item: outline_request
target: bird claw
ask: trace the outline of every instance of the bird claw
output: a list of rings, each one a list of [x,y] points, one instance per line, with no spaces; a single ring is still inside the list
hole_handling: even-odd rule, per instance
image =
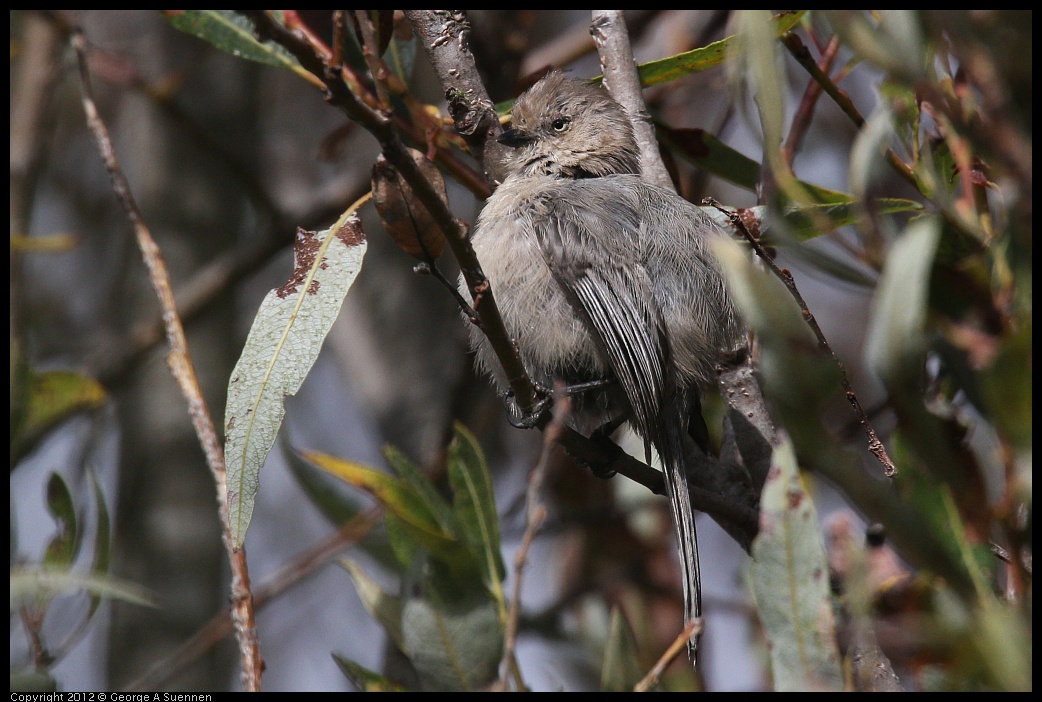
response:
[[[552,406],[553,398],[550,390],[536,382],[533,386],[536,400],[531,410],[526,411],[518,406],[513,390],[507,390],[502,396],[502,400],[508,411],[507,418],[509,423],[516,428],[525,429],[537,428],[544,423]]]

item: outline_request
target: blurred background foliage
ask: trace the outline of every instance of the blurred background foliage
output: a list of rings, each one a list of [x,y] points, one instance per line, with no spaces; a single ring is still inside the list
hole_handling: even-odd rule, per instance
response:
[[[814,502],[829,575],[833,637],[848,689],[1027,690],[1031,685],[1032,32],[1030,11],[812,11],[784,13],[637,10],[624,13],[665,163],[681,195],[749,209],[776,261],[792,275],[898,470],[887,477],[848,406],[834,361],[808,334],[800,309],[748,252],[724,254],[732,285],[758,342],[758,368],[776,424],[790,438],[804,496]],[[168,368],[157,309],[131,235],[85,125],[68,28],[83,27],[96,97],[141,210],[168,261],[193,356],[213,417],[222,417],[228,378],[263,294],[288,279],[295,228],[324,229],[369,189],[380,147],[368,133],[325,102],[321,82],[280,45],[255,41],[250,20],[230,11],[11,11],[11,689],[236,690],[235,654],[222,613],[228,590],[212,481]],[[279,450],[268,457],[248,545],[267,690],[482,687],[495,677],[516,553],[526,532],[526,478],[542,452],[540,435],[510,428],[498,399],[472,370],[455,301],[385,233],[373,206],[360,210],[370,249],[323,351],[298,396],[288,399]],[[680,599],[664,502],[620,478],[599,481],[557,451],[544,466],[545,521],[528,551],[516,647],[520,676],[532,689],[631,689],[678,633]],[[371,11],[389,72],[373,83],[357,24],[337,36],[332,11],[273,11],[319,46],[340,47],[357,95],[372,102],[385,90],[403,140],[438,165],[454,215],[471,223],[489,191],[448,118],[440,82],[401,13]],[[794,686],[795,665],[767,652],[772,627],[755,601],[765,593],[744,551],[708,519],[700,519],[707,617],[699,669],[677,660],[661,678],[665,689],[759,690]],[[551,65],[590,79],[601,74],[585,11],[468,11],[468,42],[490,97],[501,109]],[[449,609],[467,636],[443,648],[416,645]],[[461,477],[487,465],[495,495],[461,489]],[[468,662],[466,676],[444,677],[455,646]],[[474,536],[491,507],[499,533]],[[718,441],[724,402],[708,397]],[[453,280],[457,264],[444,254],[437,265]]]

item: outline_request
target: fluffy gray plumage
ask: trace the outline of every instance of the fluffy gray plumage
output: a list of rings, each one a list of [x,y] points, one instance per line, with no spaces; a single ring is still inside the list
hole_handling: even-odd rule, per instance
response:
[[[508,332],[517,342],[524,365],[534,380],[550,388],[558,377],[569,384],[602,379],[614,380],[608,387],[576,395],[571,424],[586,433],[614,419],[625,418],[662,459],[683,570],[687,620],[701,615],[697,545],[684,465],[691,407],[697,412],[699,388],[715,378],[714,365],[722,350],[732,349],[743,329],[708,246],[709,239],[725,235],[701,209],[674,193],[641,181],[637,146],[626,113],[603,89],[553,72],[516,100],[510,129],[499,138],[507,147],[504,181],[487,202],[476,223],[471,242],[495,294]],[[471,335],[479,366],[505,390],[507,382],[484,335],[471,325]],[[700,414],[692,420],[704,428]]]

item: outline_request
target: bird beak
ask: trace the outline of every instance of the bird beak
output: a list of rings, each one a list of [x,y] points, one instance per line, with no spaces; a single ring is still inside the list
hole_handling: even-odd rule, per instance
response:
[[[528,133],[517,129],[509,129],[502,133],[497,140],[500,143],[513,148],[518,148],[530,143],[535,140],[535,137]]]

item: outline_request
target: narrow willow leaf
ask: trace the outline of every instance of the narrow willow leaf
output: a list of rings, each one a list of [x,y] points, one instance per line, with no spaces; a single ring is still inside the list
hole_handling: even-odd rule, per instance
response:
[[[891,389],[915,392],[915,387],[907,388],[903,382],[918,375],[921,356],[925,352],[926,340],[923,327],[925,323],[930,272],[940,234],[940,223],[937,218],[924,216],[911,222],[902,237],[893,244],[887,257],[870,318],[865,345],[865,357],[868,364]]]
[[[454,497],[454,508],[465,537],[481,566],[483,579],[499,605],[504,621],[506,616],[506,601],[502,586],[506,571],[502,558],[498,517],[491,480],[484,457],[476,438],[459,422],[454,426],[455,436],[449,447],[447,470]]]
[[[357,462],[338,458],[321,452],[309,451],[302,451],[301,456],[327,472],[343,480],[349,484],[371,493],[385,509],[407,520],[413,525],[433,533],[439,533],[441,529],[436,519],[424,500],[418,495],[414,489],[403,481]]]
[[[761,499],[760,531],[752,546],[752,580],[758,614],[767,638],[775,691],[843,691],[843,677],[837,645],[825,550],[815,509],[809,494],[803,489],[791,443],[784,438],[773,452],[771,469]]]
[[[346,558],[339,561],[351,577],[359,597],[367,611],[383,628],[389,637],[400,650],[406,651],[402,634],[402,605],[399,599],[383,591],[377,582],[373,579],[356,563]]]
[[[760,164],[717,139],[714,135],[702,129],[672,128],[656,123],[657,138],[681,158],[714,175],[753,192],[759,187],[761,172]],[[856,199],[851,195],[803,181],[796,181],[800,187],[815,203],[824,204],[850,203]]]
[[[617,606],[614,606],[611,611],[608,634],[603,659],[600,683],[600,692],[631,692],[644,676],[643,672],[639,667],[634,636],[625,618]]]
[[[408,692],[408,688],[393,682],[384,676],[353,661],[337,654],[331,654],[340,669],[349,680],[359,691],[368,692]]]
[[[70,489],[64,479],[58,473],[52,473],[48,481],[46,492],[46,498],[48,509],[57,523],[58,531],[51,539],[45,553],[43,560],[46,565],[58,567],[70,565],[76,557],[79,547],[80,533],[76,511]]]
[[[862,217],[865,206],[852,198],[847,202],[808,205],[792,204],[783,207],[783,215],[786,225],[785,231],[787,240],[781,241],[771,235],[771,228],[766,206],[743,207],[739,212],[747,229],[765,245],[780,246],[801,241],[806,241],[856,222]],[[899,198],[881,198],[870,202],[869,206],[875,214],[920,213],[924,210],[920,202]],[[726,214],[711,205],[701,208],[722,227],[734,231],[737,238],[741,239],[741,232],[737,231]],[[856,279],[864,282],[864,275],[858,275]],[[724,208],[731,212],[735,208]],[[823,229],[821,223],[827,224]]]
[[[695,72],[703,71],[721,64],[733,50],[735,36],[730,36],[724,39],[693,50],[666,58],[641,64],[638,68],[642,86],[646,87],[675,80]],[[771,30],[775,38],[788,31],[799,22],[806,10],[782,12],[771,19]]]
[[[724,39],[690,51],[638,65],[638,71],[642,87],[647,87],[676,80],[691,74],[707,70],[723,63],[729,55],[734,53],[735,37],[730,35]],[[772,18],[771,24],[775,36],[779,36],[798,24],[806,11],[804,10],[782,12]],[[514,101],[506,101],[496,105],[497,114],[508,114]],[[604,77],[598,76],[590,82],[600,83]]]
[[[484,587],[471,576],[463,579],[456,577],[432,559],[417,558],[403,583],[402,616],[402,632],[406,653],[418,672],[423,688],[427,690],[465,691],[482,689],[496,678],[502,655],[503,627],[497,605]]]
[[[22,344],[12,335],[9,346],[10,378],[10,411],[9,415],[11,446],[11,471],[15,468],[20,452],[15,448],[19,442],[18,438],[21,434],[28,411],[29,398],[33,372],[29,363],[22,350]]]
[[[108,573],[110,558],[111,534],[109,513],[100,484],[93,470],[88,468],[89,476],[95,501],[97,517],[97,525],[95,533],[93,563],[91,569],[92,576],[103,577]],[[93,615],[101,601],[101,597],[96,595],[91,598],[88,615],[88,619]]]
[[[388,462],[404,483],[422,500],[428,511],[433,517],[441,530],[455,538],[462,537],[462,530],[456,517],[450,505],[422,470],[400,451],[393,447],[389,446],[384,449],[384,454]]]
[[[893,116],[887,107],[881,106],[868,118],[855,139],[850,152],[850,164],[848,178],[852,192],[859,198],[865,197],[878,182],[885,172],[886,166],[885,154],[887,146],[893,135]],[[936,185],[923,180],[920,184],[923,192],[930,193],[935,190]],[[925,171],[920,175],[924,176],[929,173]]]
[[[225,454],[228,471],[228,500],[232,537],[235,547],[241,546],[253,512],[261,468],[273,445],[284,415],[284,398],[297,392],[318,356],[324,340],[337,317],[346,294],[358,274],[366,248],[366,240],[358,218],[350,209],[329,229],[319,233],[298,230],[294,251],[294,272],[288,282],[267,294],[261,305],[229,383],[225,427]]]
[[[25,693],[52,693],[57,692],[57,680],[45,670],[34,668],[16,668],[13,663],[10,672],[10,690]]]
[[[1033,433],[1032,411],[1033,401],[1033,362],[1032,323],[1029,317],[1027,323],[1012,333],[1000,347],[997,355],[989,367],[985,368],[981,374],[982,392],[987,402],[991,417],[1000,431],[1012,441],[1013,445],[1030,457]]]
[[[60,253],[74,249],[80,241],[76,235],[68,233],[61,233],[57,234],[28,236],[22,234],[11,234],[10,243],[12,251],[21,252]]]
[[[844,226],[855,224],[865,217],[866,204],[852,199],[848,202],[829,204],[799,205],[785,205],[783,216],[788,226],[786,233],[798,241],[806,241]],[[869,201],[868,208],[876,215],[903,213],[923,213],[923,205],[916,201],[899,198],[881,198]],[[821,223],[827,225],[823,229]],[[782,242],[771,241],[777,244]]]
[[[10,574],[10,599],[12,607],[23,600],[42,597],[48,598],[63,594],[70,594],[83,590],[90,594],[109,599],[115,599],[143,606],[155,607],[152,597],[146,590],[135,584],[104,576],[78,574],[67,570],[55,568],[32,568],[12,567]]]
[[[361,512],[361,505],[344,489],[334,489],[342,486],[327,474],[302,457],[300,453],[291,447],[285,435],[280,442],[280,453],[294,477],[311,502],[326,518],[332,525],[341,526]]]
[[[38,373],[28,369],[28,388],[22,417],[16,436],[12,436],[12,463],[24,456],[35,446],[46,433],[76,413],[93,410],[102,406],[108,397],[104,389],[95,379],[74,372],[56,371]]]
[[[233,10],[168,10],[163,12],[164,17],[177,29],[202,39],[217,48],[240,58],[273,66],[298,71],[304,70],[295,57],[280,45],[272,41],[261,42],[256,39],[251,21]]]

